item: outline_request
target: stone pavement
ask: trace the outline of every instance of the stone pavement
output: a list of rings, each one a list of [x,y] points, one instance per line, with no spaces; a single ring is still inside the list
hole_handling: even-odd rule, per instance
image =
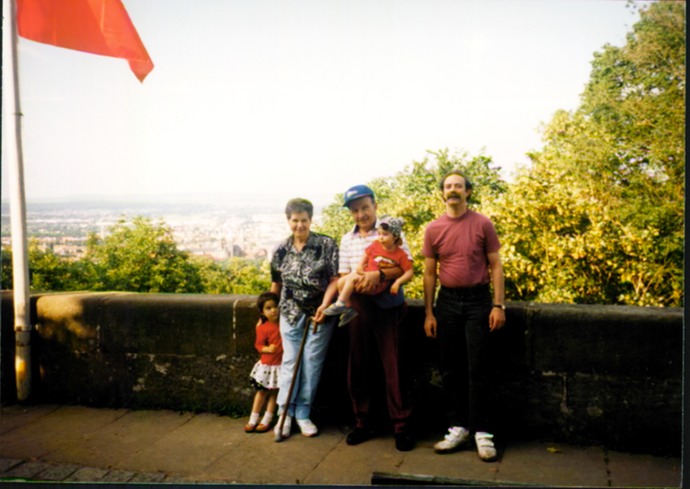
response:
[[[343,426],[322,426],[320,435],[309,440],[297,433],[280,443],[275,443],[272,432],[248,435],[242,431],[246,420],[210,414],[181,413],[170,411],[136,411],[125,409],[101,409],[79,406],[47,405],[23,406],[3,406],[0,412],[0,484],[15,481],[36,481],[88,483],[244,484],[315,485],[445,485],[621,487],[681,487],[681,459],[615,452],[601,447],[581,447],[537,441],[527,442],[507,441],[497,463],[481,463],[473,449],[445,455],[435,454],[432,447],[437,437],[423,437],[411,452],[397,452],[391,435],[381,436],[355,447],[348,446],[344,440],[350,428]]]

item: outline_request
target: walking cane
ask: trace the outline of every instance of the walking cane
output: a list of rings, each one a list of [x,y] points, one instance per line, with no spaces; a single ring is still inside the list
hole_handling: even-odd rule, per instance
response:
[[[305,325],[304,331],[296,360],[291,382],[288,392],[286,404],[280,416],[279,425],[279,429],[275,434],[275,441],[279,442],[283,440],[283,429],[289,406],[291,402],[292,395],[301,363],[304,349],[309,330],[309,323]],[[314,325],[314,331],[315,333],[318,326],[313,317],[310,317],[307,321],[307,323],[311,320]]]

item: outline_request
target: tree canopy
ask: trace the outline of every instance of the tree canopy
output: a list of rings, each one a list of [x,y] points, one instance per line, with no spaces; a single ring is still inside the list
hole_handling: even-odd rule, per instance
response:
[[[85,256],[78,259],[71,259],[57,255],[51,250],[41,250],[36,240],[32,240],[29,247],[30,281],[32,291],[74,291],[78,290],[165,293],[254,294],[268,290],[271,283],[267,260],[253,260],[233,258],[225,262],[217,262],[205,257],[191,256],[177,247],[171,229],[162,221],[154,223],[151,219],[139,216],[128,222],[123,218],[110,228],[104,238],[94,234],[89,235]],[[12,271],[11,250],[2,249],[2,287],[7,289],[12,287]]]
[[[593,57],[591,77],[581,96],[581,105],[573,112],[558,111],[543,131],[544,148],[530,155],[532,164],[521,172],[508,193],[492,204],[501,233],[510,241],[506,251],[511,289],[526,300],[619,303],[642,305],[681,305],[683,296],[685,140],[685,2],[656,2],[643,9],[624,47],[606,46]],[[524,234],[530,228],[533,239]]]
[[[87,244],[86,259],[94,269],[92,290],[124,290],[138,292],[202,292],[202,281],[198,270],[191,265],[188,254],[178,249],[170,228],[162,222],[155,226],[150,219],[140,216],[134,218],[131,224],[122,219],[110,229],[108,234],[103,238],[98,237],[95,233],[90,235]]]

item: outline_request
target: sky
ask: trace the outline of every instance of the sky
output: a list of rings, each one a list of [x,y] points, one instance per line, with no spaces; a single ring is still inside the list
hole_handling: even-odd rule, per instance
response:
[[[541,148],[540,128],[560,109],[574,110],[589,77],[593,55],[607,44],[621,46],[639,15],[622,0],[124,0],[124,5],[156,67],[141,84],[124,60],[88,54],[20,39],[18,47],[26,199],[30,201],[91,197],[117,197],[250,199],[303,197],[328,202],[351,186],[394,175],[437,150],[490,156],[509,181],[516,168],[529,164],[525,153]],[[2,199],[9,199],[8,172],[3,151]]]

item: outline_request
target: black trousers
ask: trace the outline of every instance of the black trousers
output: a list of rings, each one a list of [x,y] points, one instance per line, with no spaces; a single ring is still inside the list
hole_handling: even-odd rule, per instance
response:
[[[440,371],[442,378],[443,397],[449,426],[462,426],[473,432],[481,431],[492,432],[489,403],[487,398],[489,386],[488,382],[491,364],[489,345],[490,336],[489,319],[492,306],[490,291],[488,285],[469,289],[450,289],[441,287],[436,301],[435,314],[437,321],[437,335],[440,351]]]

